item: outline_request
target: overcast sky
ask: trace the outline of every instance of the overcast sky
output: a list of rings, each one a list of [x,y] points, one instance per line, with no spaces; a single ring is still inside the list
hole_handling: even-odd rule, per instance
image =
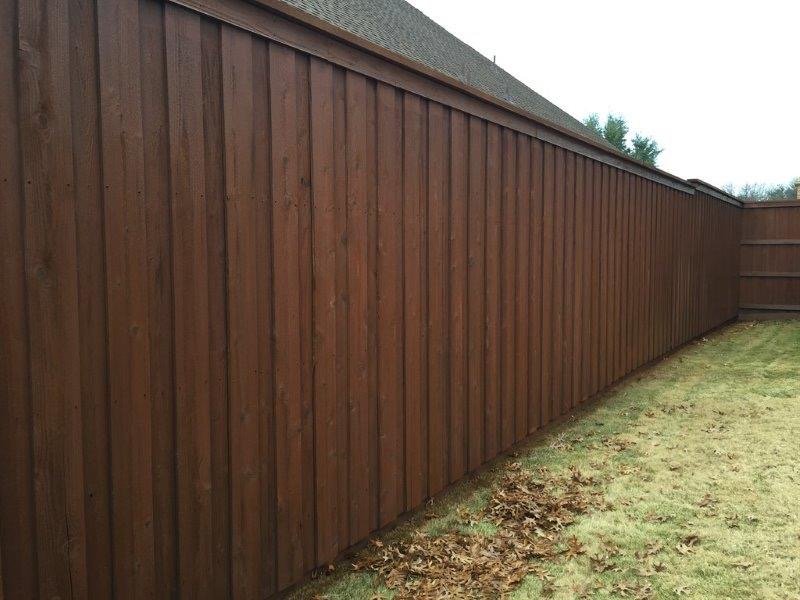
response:
[[[750,182],[785,183],[800,175],[800,2],[796,0],[680,0],[658,1],[626,0],[558,0],[554,1],[490,0],[409,0],[414,6],[491,60],[495,54],[498,65],[580,120],[592,112],[622,114],[635,131],[654,138],[664,149],[657,166],[684,178],[698,177],[718,186]]]

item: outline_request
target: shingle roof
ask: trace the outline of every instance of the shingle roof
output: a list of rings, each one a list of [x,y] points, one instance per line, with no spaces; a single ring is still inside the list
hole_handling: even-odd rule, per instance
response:
[[[313,15],[341,29],[449,76],[490,95],[515,105],[542,119],[552,122],[578,134],[605,142],[579,121],[549,101],[447,31],[404,0],[282,0],[288,4]]]

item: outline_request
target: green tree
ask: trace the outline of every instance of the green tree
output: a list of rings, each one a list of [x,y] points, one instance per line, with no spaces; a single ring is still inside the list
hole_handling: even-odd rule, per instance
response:
[[[658,157],[663,151],[655,141],[647,137],[636,134],[632,141],[632,147],[630,153],[632,157],[642,162],[651,166],[655,166]]]
[[[620,151],[650,166],[655,166],[658,157],[663,150],[655,140],[637,133],[629,144],[628,137],[630,130],[625,118],[619,115],[608,114],[605,123],[601,125],[601,121],[598,113],[593,113],[584,119],[583,124],[599,137],[605,140]]]
[[[622,152],[630,154],[630,150],[627,143],[627,137],[629,132],[629,128],[624,118],[620,116],[608,115],[606,122],[603,128],[603,137],[612,145]]]
[[[603,129],[600,124],[599,113],[592,113],[583,121],[584,125],[590,129],[599,137],[603,138]]]

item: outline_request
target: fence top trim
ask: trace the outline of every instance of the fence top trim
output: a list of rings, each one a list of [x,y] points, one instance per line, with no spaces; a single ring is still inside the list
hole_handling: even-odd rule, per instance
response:
[[[687,180],[695,189],[723,201],[738,207],[742,207],[742,201],[727,192],[708,183],[700,179],[693,178]]]
[[[778,201],[767,200],[763,201],[743,201],[742,204],[743,208],[750,209],[788,208],[800,208],[800,200],[784,200]]]
[[[410,58],[372,42],[280,0],[250,0],[252,4],[286,19],[327,35],[342,43],[399,66],[414,73],[525,119],[551,131],[535,136],[544,141],[578,152],[593,159],[644,177],[693,195],[697,189],[693,183],[661,169],[653,167],[609,147],[590,137],[581,135],[509,102],[503,100]],[[230,18],[231,0],[167,0],[173,3],[213,17],[239,28],[263,35],[237,18]],[[718,193],[708,193],[713,197],[732,204],[725,193],[712,186],[704,184]],[[316,55],[339,64],[343,64],[324,54],[316,51]],[[277,39],[280,44],[292,45],[288,39]],[[344,64],[346,68],[355,69],[353,64]],[[305,47],[297,47],[301,50],[308,51]]]

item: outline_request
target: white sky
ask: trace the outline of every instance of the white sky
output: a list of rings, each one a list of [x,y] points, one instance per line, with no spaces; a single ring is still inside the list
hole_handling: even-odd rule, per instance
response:
[[[485,56],[496,56],[498,65],[580,120],[594,111],[603,117],[610,111],[625,116],[633,132],[653,137],[664,149],[657,166],[684,178],[698,177],[718,186],[750,182],[787,183],[800,174],[800,0],[666,0],[555,0],[547,1],[497,0],[409,0],[416,7]]]

